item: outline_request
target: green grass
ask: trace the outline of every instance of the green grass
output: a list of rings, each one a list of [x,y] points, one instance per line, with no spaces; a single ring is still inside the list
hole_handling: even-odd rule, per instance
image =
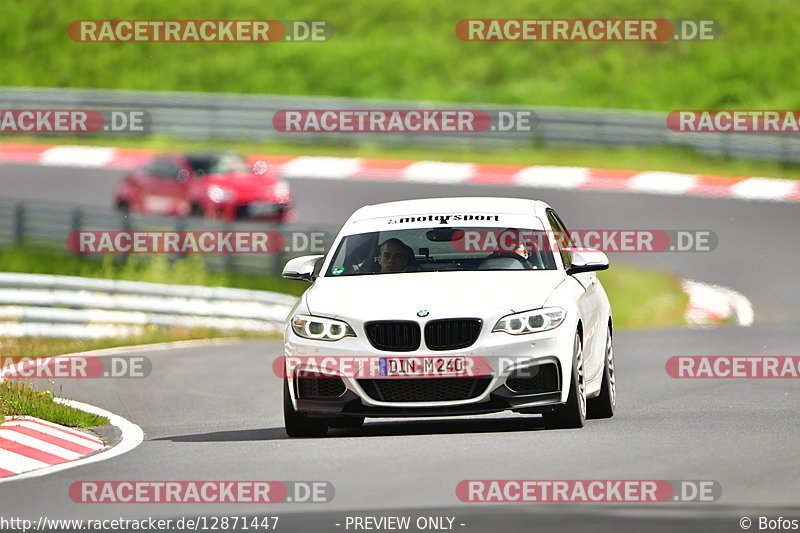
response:
[[[393,2],[367,0],[291,1],[232,0],[201,5],[189,0],[51,2],[44,0],[5,0],[0,21],[0,57],[4,58],[1,84],[23,86],[88,87],[366,97],[541,105],[615,107],[660,110],[687,108],[797,109],[800,72],[795,66],[798,53],[796,22],[800,16],[800,3],[790,0],[763,2],[728,0],[646,2],[642,0],[610,0],[606,2],[518,0],[435,2],[424,0]],[[321,43],[76,43],[67,38],[67,24],[76,19],[326,19],[336,28],[332,41]],[[454,26],[462,18],[714,18],[723,28],[721,39],[711,42],[513,42],[491,43],[459,41]]]
[[[108,418],[91,414],[53,401],[53,391],[37,391],[25,383],[0,380],[0,417],[27,416],[32,416],[55,423],[71,427],[86,428],[105,425],[109,423]]]
[[[689,297],[682,291],[679,278],[667,272],[642,270],[614,263],[609,270],[599,273],[598,276],[608,294],[612,307],[615,328],[629,329],[647,327],[665,327],[685,324],[684,313]]]

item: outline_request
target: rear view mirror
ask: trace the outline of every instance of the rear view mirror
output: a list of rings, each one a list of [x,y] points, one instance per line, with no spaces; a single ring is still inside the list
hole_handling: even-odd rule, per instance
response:
[[[592,249],[582,249],[578,251],[569,250],[572,254],[572,259],[571,264],[567,270],[567,274],[571,275],[576,273],[598,271],[609,269],[609,261],[605,253],[601,251]]]
[[[313,274],[317,261],[325,256],[321,255],[309,255],[295,258],[288,261],[283,270],[282,277],[286,279],[306,281],[309,282],[313,281],[314,277]]]
[[[444,242],[459,241],[464,239],[465,233],[463,230],[454,228],[444,227],[446,228],[436,228],[428,231],[426,234],[427,239],[432,242]]]

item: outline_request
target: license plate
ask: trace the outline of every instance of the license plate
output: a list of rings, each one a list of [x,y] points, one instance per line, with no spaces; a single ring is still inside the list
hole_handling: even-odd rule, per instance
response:
[[[270,215],[276,213],[279,209],[279,205],[270,203],[253,203],[248,206],[248,214],[252,216],[257,216]]]
[[[144,208],[147,212],[168,214],[172,212],[174,203],[174,199],[166,196],[150,195],[146,195],[143,200]]]
[[[461,376],[467,374],[467,364],[466,357],[384,357],[380,358],[379,372],[380,376],[395,377],[400,376],[404,377],[415,376],[421,377],[432,376]]]

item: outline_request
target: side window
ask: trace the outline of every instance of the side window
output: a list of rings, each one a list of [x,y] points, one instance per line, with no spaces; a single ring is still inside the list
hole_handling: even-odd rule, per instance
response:
[[[327,258],[323,257],[318,260],[315,265],[312,274],[315,278],[319,276],[320,276],[321,270],[324,263]]]
[[[149,170],[149,173],[155,177],[162,179],[177,179],[180,168],[174,162],[167,160],[158,160],[151,163]]]
[[[568,231],[554,211],[548,208],[547,212],[547,216],[558,245],[560,254],[565,268],[569,267],[571,264],[573,254],[565,249],[571,246],[570,236]]]

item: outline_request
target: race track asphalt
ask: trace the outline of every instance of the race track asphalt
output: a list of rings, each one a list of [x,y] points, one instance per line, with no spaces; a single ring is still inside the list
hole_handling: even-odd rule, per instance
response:
[[[416,197],[474,195],[538,197],[552,204],[572,229],[706,229],[716,232],[720,244],[713,253],[611,254],[612,261],[673,271],[684,277],[726,285],[745,294],[755,304],[756,324],[748,328],[730,326],[701,330],[678,329],[617,332],[615,341],[618,375],[618,414],[611,420],[589,421],[583,430],[543,430],[534,416],[503,414],[454,419],[370,421],[360,430],[332,430],[328,439],[289,439],[282,430],[281,381],[271,371],[271,363],[282,351],[278,340],[244,341],[143,352],[154,363],[151,375],[143,379],[63,381],[63,395],[105,408],[142,426],[146,441],[124,456],[38,478],[0,484],[0,516],[81,518],[218,515],[280,515],[282,531],[345,531],[346,515],[453,515],[457,531],[740,531],[739,518],[760,516],[800,518],[800,389],[798,380],[676,380],[665,374],[664,363],[672,355],[797,355],[800,326],[797,232],[800,227],[800,205],[588,191],[563,191],[497,187],[295,179],[291,182],[298,200],[298,216],[305,223],[340,225],[353,209],[368,203]],[[336,487],[331,503],[220,506],[174,505],[97,505],[72,503],[66,490],[78,480],[195,480],[327,480]],[[723,487],[721,499],[715,503],[610,504],[462,504],[455,495],[455,485],[463,479],[628,479],[715,480]],[[4,197],[62,201],[79,205],[106,205],[119,173],[110,171],[0,165],[0,190]]]

